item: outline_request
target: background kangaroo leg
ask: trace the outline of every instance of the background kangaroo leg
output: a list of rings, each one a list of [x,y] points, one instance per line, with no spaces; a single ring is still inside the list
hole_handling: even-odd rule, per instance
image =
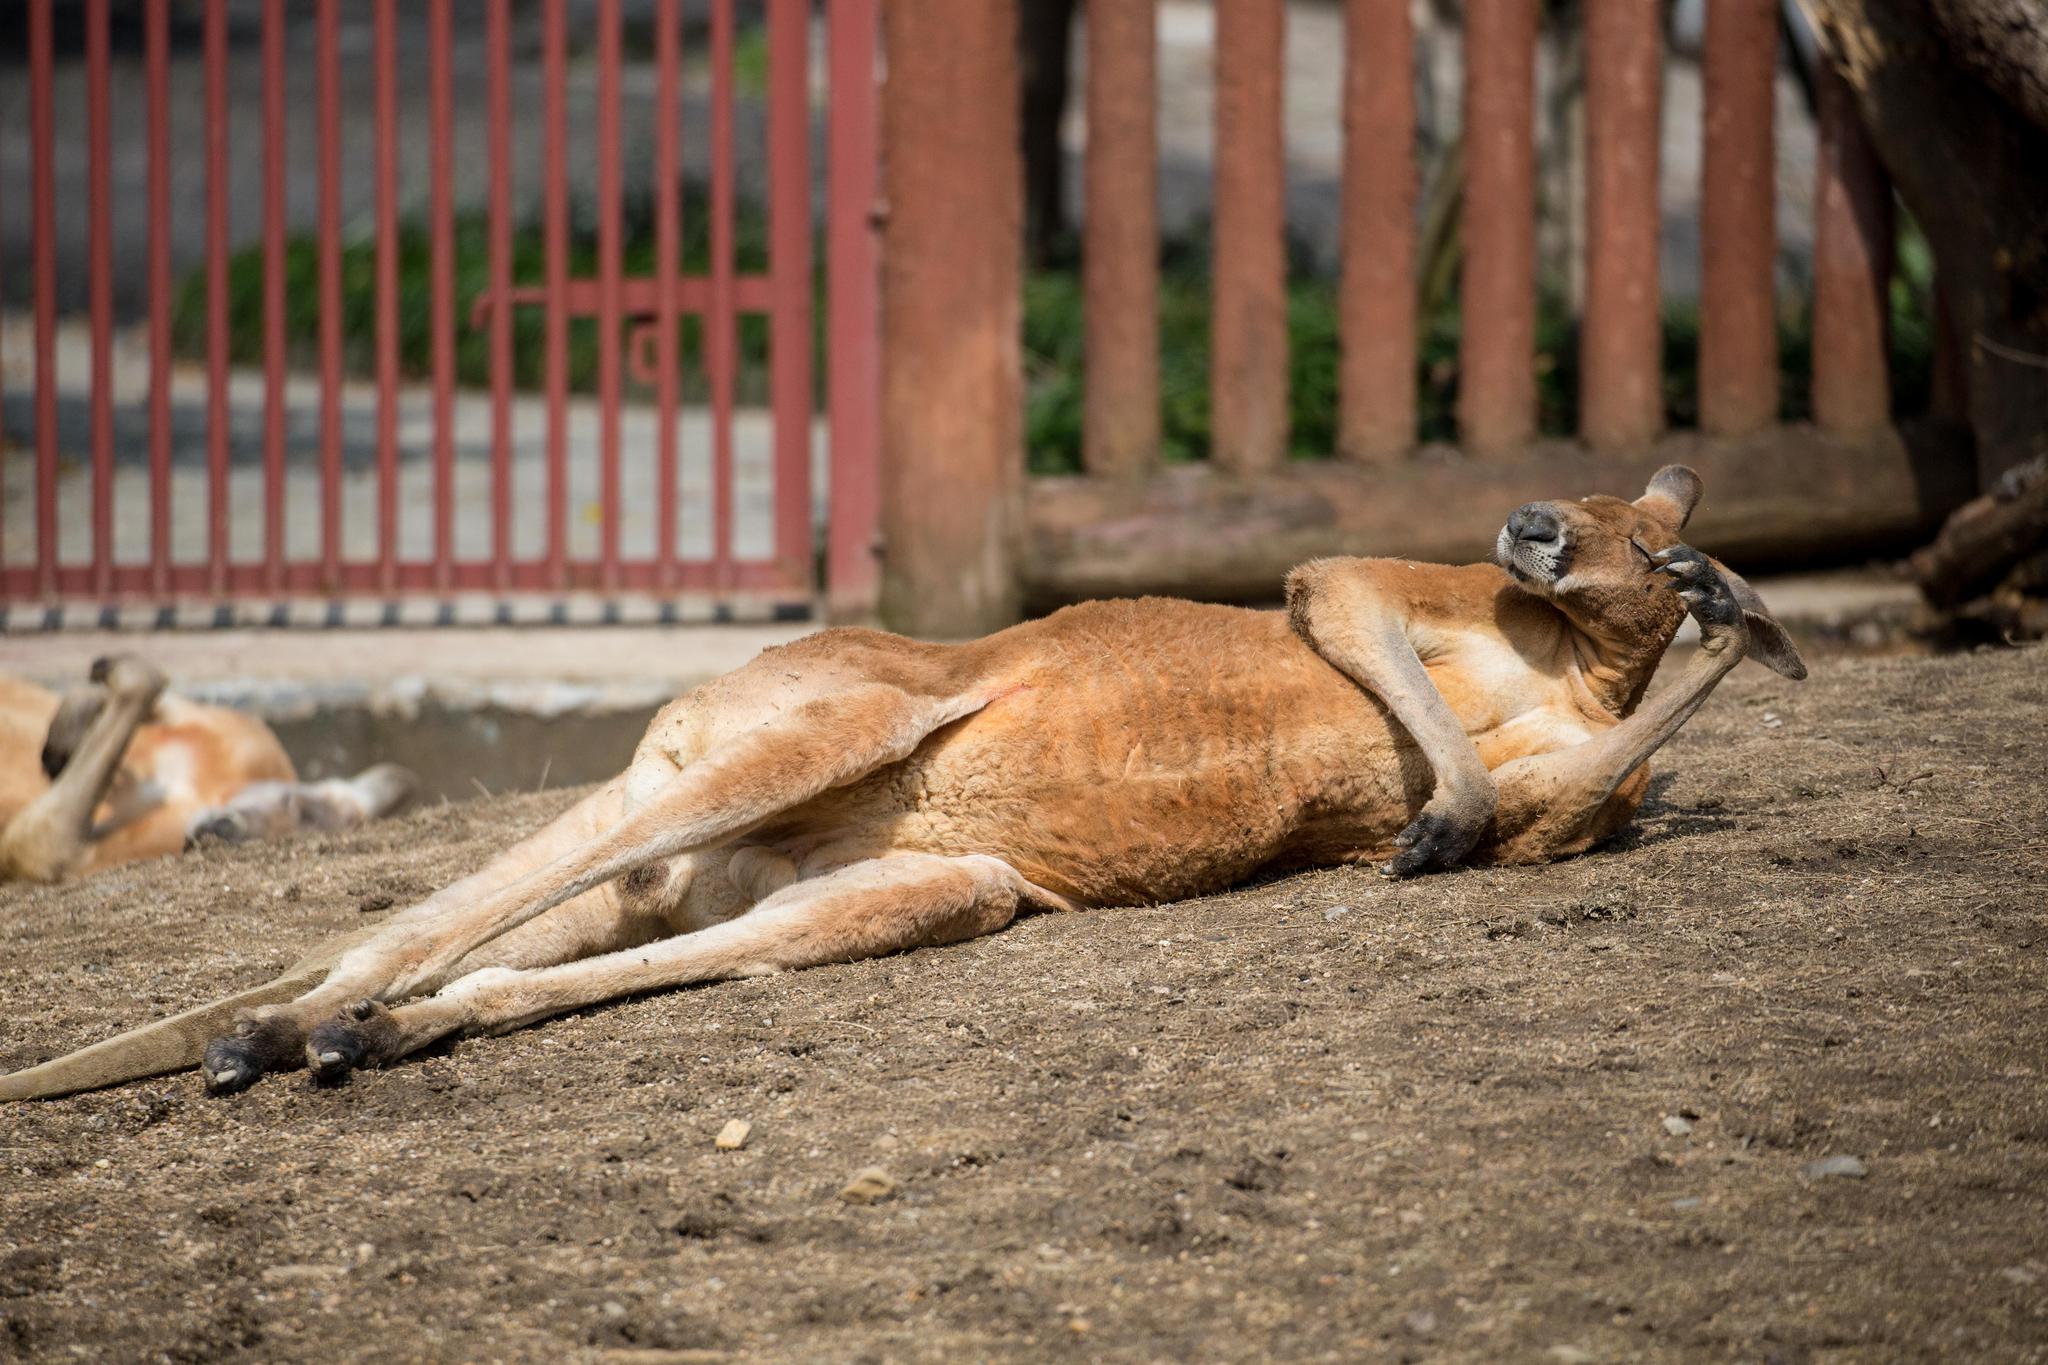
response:
[[[456,1030],[503,1032],[566,1011],[657,988],[868,958],[915,947],[958,942],[1005,926],[1023,902],[1065,908],[1065,902],[1032,885],[1006,863],[992,857],[903,854],[861,862],[784,888],[737,918],[654,944],[532,971],[487,969],[459,978],[433,996],[391,1008],[372,1000],[356,1001],[313,1031],[308,1044],[325,1076],[336,1079],[354,1067],[387,1063]]]
[[[123,656],[111,661],[104,679],[108,696],[49,789],[16,815],[0,833],[0,880],[56,881],[78,870],[90,851],[89,836],[93,812],[105,795],[134,732],[148,716],[166,681],[160,672],[135,657]]]

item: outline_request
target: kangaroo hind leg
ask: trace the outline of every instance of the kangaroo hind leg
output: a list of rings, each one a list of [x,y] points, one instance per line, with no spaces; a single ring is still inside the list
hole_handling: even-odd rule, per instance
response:
[[[308,1044],[328,1077],[355,1066],[387,1063],[453,1032],[505,1032],[564,1012],[656,989],[875,957],[912,948],[958,942],[1003,928],[1023,903],[1068,909],[1064,901],[1034,886],[1008,864],[994,857],[899,854],[860,862],[790,885],[734,919],[652,944],[537,970],[487,968],[459,978],[432,996],[391,1008],[372,1000],[355,1001],[313,1032]]]
[[[988,704],[995,692],[933,697],[871,682],[841,689],[780,711],[764,724],[726,730],[727,736],[678,769],[669,759],[643,756],[613,788],[635,788],[641,771],[661,771],[661,780],[626,812],[614,801],[610,821],[592,822],[593,809],[528,850],[517,850],[473,879],[438,894],[344,956],[322,984],[289,1004],[264,1010],[246,1038],[225,1039],[207,1055],[217,1091],[239,1090],[266,1070],[296,1064],[308,1030],[350,1000],[399,1000],[431,988],[468,955],[524,923],[638,868],[727,842],[775,815],[909,755],[929,733]],[[214,1068],[215,1053],[233,1065]]]

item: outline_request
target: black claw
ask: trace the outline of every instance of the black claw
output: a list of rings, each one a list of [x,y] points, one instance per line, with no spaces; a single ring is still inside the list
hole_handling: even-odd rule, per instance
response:
[[[1476,832],[1461,828],[1443,815],[1425,811],[1395,838],[1395,847],[1401,851],[1379,869],[1380,875],[1397,879],[1415,875],[1436,868],[1445,868],[1455,865],[1476,841]]]
[[[214,1040],[206,1047],[202,1063],[208,1095],[223,1096],[241,1093],[269,1072],[289,1069],[296,1064],[300,1049],[297,1030],[288,1020],[245,1017],[237,1021],[234,1034]]]
[[[304,1054],[317,1084],[343,1083],[354,1070],[380,1065],[396,1053],[397,1029],[389,1010],[377,1001],[363,1000],[344,1007],[337,1018],[315,1027],[307,1037]]]

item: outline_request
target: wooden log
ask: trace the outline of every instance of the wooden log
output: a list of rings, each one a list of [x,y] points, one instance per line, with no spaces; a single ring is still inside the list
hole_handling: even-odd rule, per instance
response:
[[[883,617],[894,628],[914,635],[960,636],[982,633],[1016,619],[1013,513],[1023,470],[1021,337],[1022,203],[1018,125],[1016,0],[891,0],[883,9],[888,72],[883,94],[884,175],[889,216],[884,231],[882,387]]]
[[[1367,469],[1341,462],[1300,463],[1256,481],[1235,480],[1199,465],[1174,467],[1137,486],[1076,477],[1030,481],[1021,567],[1026,607],[1035,611],[1090,597],[1163,593],[1237,602],[1273,602],[1288,568],[1313,557],[1338,554],[1409,557],[1441,563],[1485,559],[1507,514],[1526,501],[1607,493],[1635,497],[1661,464],[1684,463],[1702,474],[1707,496],[1687,532],[1688,541],[1746,567],[1767,567],[1905,550],[1923,539],[1974,492],[1972,469],[1952,440],[1907,443],[1890,427],[1850,442],[1805,426],[1789,426],[1734,440],[1715,440],[1690,432],[1669,434],[1633,456],[1595,456],[1571,441],[1540,441],[1512,466],[1438,457]]]
[[[1969,501],[1949,518],[1934,541],[1912,555],[1908,566],[1927,599],[1937,607],[1952,608],[1996,587],[2016,565],[2048,546],[2048,457],[2041,457],[2008,472],[1993,492]]]

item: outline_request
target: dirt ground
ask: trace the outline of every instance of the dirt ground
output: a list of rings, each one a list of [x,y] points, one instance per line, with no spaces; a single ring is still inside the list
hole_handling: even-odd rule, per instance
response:
[[[1672,746],[1640,821],[1609,848],[1550,869],[1474,870],[1391,886],[1364,870],[1321,871],[1183,905],[1028,919],[989,940],[859,964],[653,996],[441,1051],[330,1091],[291,1075],[213,1102],[190,1074],[0,1111],[0,1355],[121,1360],[1306,1359],[2048,1360],[2048,648],[1932,659],[1824,659],[1803,687],[1743,667]],[[69,888],[0,890],[0,1066],[17,1067],[270,974],[314,939],[464,871],[567,800],[552,794],[437,807],[362,834],[138,865]],[[894,1197],[863,1207],[837,1194],[866,1165],[893,1175]],[[716,1151],[712,1137],[735,1116],[755,1125],[744,1151]],[[1853,1156],[1865,1174],[1815,1178],[1806,1166]]]

